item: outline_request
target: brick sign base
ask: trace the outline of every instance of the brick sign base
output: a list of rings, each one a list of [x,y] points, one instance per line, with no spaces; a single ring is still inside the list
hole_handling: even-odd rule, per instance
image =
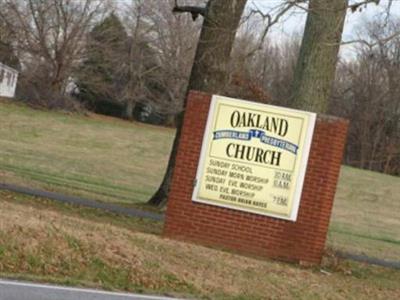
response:
[[[193,183],[195,178],[211,99],[211,95],[198,92],[192,90],[188,97],[188,101],[168,203],[164,231],[166,237],[198,243],[204,245],[229,249],[246,254],[277,259],[286,261],[319,264],[323,254],[326,238],[345,142],[348,124],[346,120],[328,116],[318,116],[316,123],[297,220],[295,222],[204,204],[192,202]]]

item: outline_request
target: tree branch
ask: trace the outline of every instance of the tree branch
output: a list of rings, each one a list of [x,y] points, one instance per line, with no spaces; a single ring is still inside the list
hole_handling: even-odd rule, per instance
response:
[[[268,33],[272,26],[278,23],[283,16],[290,10],[295,7],[304,8],[298,4],[304,3],[304,0],[288,0],[271,10],[276,11],[274,15],[273,12],[263,13],[261,9],[260,10],[254,2],[253,5],[255,8],[250,11],[249,18],[253,15],[260,15],[262,19],[266,22],[265,26],[261,33],[260,38],[258,45],[254,49],[250,50],[246,56],[251,56],[257,51],[262,49],[265,40]]]
[[[377,5],[379,4],[380,0],[366,0],[364,1],[359,2],[349,5],[348,6],[348,7],[353,13],[357,11],[360,7],[364,5],[365,6],[370,3],[375,3]]]
[[[369,42],[363,39],[361,39],[346,41],[342,42],[341,45],[346,45],[358,43],[363,44],[369,47],[370,48],[372,48],[378,45],[386,44],[386,43],[399,36],[400,36],[400,31],[398,31],[386,37],[382,38],[381,38],[374,42]]]
[[[192,18],[194,22],[200,14],[201,15],[204,17],[206,12],[206,7],[194,6],[179,6],[177,3],[177,1],[175,1],[175,5],[172,10],[172,12],[177,13],[185,13],[187,12],[192,14]]]

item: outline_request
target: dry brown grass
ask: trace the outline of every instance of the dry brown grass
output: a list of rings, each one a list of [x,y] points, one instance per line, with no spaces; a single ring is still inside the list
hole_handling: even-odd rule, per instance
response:
[[[398,299],[400,295],[400,272],[393,270],[345,262],[336,262],[330,266],[331,275],[325,275],[318,269],[304,269],[297,266],[271,261],[250,258],[231,253],[162,238],[158,235],[146,233],[134,224],[114,223],[119,217],[112,218],[114,224],[110,224],[111,218],[99,218],[92,215],[80,216],[79,209],[45,203],[40,200],[0,191],[0,273],[34,279],[57,281],[89,286],[99,286],[111,289],[165,293],[194,298],[229,299]],[[148,227],[159,225],[148,223]]]

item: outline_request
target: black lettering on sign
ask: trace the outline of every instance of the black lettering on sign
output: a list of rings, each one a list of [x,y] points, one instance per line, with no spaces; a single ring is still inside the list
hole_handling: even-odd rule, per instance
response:
[[[234,196],[227,195],[223,194],[220,194],[219,197],[220,199],[228,201],[235,202],[237,201],[237,198]]]
[[[230,167],[230,163],[225,162],[217,160],[211,159],[210,162],[210,166],[213,166],[221,168],[228,168]]]
[[[273,202],[278,205],[283,206],[287,206],[288,204],[288,198],[283,196],[273,196]]]
[[[241,179],[242,180],[244,179],[244,175],[240,173],[236,172],[229,172],[229,177],[237,179]]]
[[[290,183],[286,181],[282,180],[274,180],[274,187],[282,189],[289,190],[290,188]]]
[[[236,110],[231,114],[230,123],[233,128],[240,127],[244,127],[264,129],[265,130],[276,134],[282,137],[286,135],[288,131],[289,125],[287,120],[282,118],[269,116],[263,116],[259,114],[247,112],[240,112]]]
[[[240,144],[230,143],[226,149],[226,154],[229,158],[233,158],[243,160],[264,164],[276,166],[279,166],[280,164],[282,152],[273,150],[265,150],[261,148],[254,147]]]
[[[234,180],[228,180],[228,185],[230,186],[237,187],[238,183],[238,181]]]
[[[219,190],[221,193],[229,193],[229,188],[225,187],[220,187]]]
[[[207,190],[216,191],[218,191],[218,186],[213,184],[206,184],[205,187]]]
[[[225,183],[225,179],[223,178],[214,176],[206,175],[206,182],[210,182],[219,184],[223,184]]]

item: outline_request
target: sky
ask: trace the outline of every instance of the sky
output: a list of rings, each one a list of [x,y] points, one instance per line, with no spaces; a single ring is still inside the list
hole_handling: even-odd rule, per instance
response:
[[[268,38],[273,41],[278,43],[290,37],[294,34],[302,36],[306,19],[306,10],[298,9],[292,11],[281,18],[279,23],[274,25],[270,32],[268,34]],[[389,1],[390,0],[380,0],[379,5],[372,3],[362,7],[362,11],[353,13],[349,12],[346,17],[342,40],[345,41],[353,40],[357,38],[357,32],[362,26],[363,21],[365,21],[379,14],[384,14]],[[272,8],[276,7],[285,2],[285,0],[247,0],[247,6],[251,7],[255,5],[264,12],[269,12]],[[354,58],[354,44],[341,47],[340,55],[342,58],[349,59]],[[396,16],[400,19],[400,0],[392,0],[391,15]],[[185,5],[206,2],[206,0],[178,0],[179,5]],[[111,0],[121,4],[125,4],[130,3],[131,0]],[[350,4],[364,2],[364,0],[349,0]],[[156,0],[159,1],[167,1],[165,0]]]
[[[381,0],[379,5],[372,3],[367,5],[361,12],[347,13],[342,40],[345,41],[353,40],[357,38],[357,33],[362,26],[363,21],[370,19],[379,14],[384,14],[389,0]],[[280,23],[275,25],[273,29],[269,34],[269,36],[272,40],[279,41],[289,37],[296,33],[301,35],[304,29],[306,18],[305,10],[297,9],[290,14],[284,17]],[[284,2],[284,0],[249,0],[250,5],[255,4],[260,9],[266,12]],[[393,0],[391,10],[391,14],[394,16],[400,17],[400,0]],[[341,56],[345,58],[351,58],[353,52],[352,47],[354,46],[350,45],[341,48]],[[350,3],[356,3],[363,0],[359,0],[357,1],[350,1]]]

